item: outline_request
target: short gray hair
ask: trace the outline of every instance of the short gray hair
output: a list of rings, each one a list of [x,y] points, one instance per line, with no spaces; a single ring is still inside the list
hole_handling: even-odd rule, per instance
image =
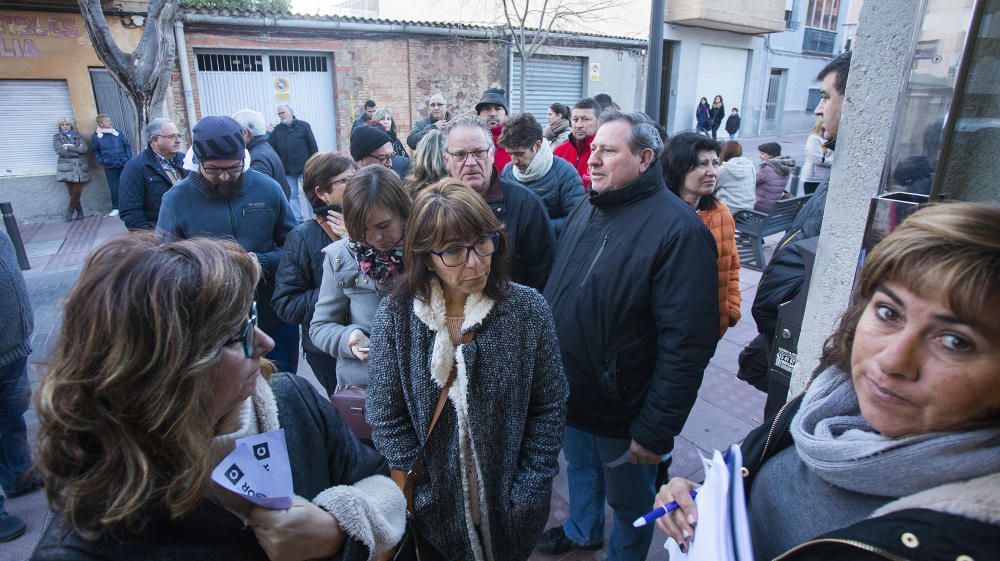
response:
[[[449,137],[452,130],[459,128],[472,128],[480,130],[483,134],[490,146],[493,146],[493,138],[491,132],[477,115],[473,114],[466,114],[448,121],[441,131],[441,138],[442,146],[446,149],[448,145]]]
[[[373,117],[372,116],[372,121],[378,122],[382,120],[383,118],[388,117],[392,120],[392,112],[390,108],[384,106],[377,109]]]
[[[294,115],[294,110],[289,106],[291,105],[283,104],[279,104],[276,109],[279,111],[283,108],[287,109],[288,111]]]
[[[262,136],[266,134],[266,124],[264,116],[259,112],[248,108],[235,112],[231,117],[243,128],[249,130],[252,137]]]
[[[170,119],[162,118],[155,118],[148,123],[144,129],[144,136],[147,145],[152,141],[153,137],[159,135],[164,125],[170,123],[174,123]]]
[[[661,156],[664,145],[663,139],[656,125],[649,116],[641,112],[624,112],[613,110],[608,110],[601,113],[599,120],[599,126],[612,122],[619,121],[627,122],[631,126],[628,142],[630,150],[634,155],[645,149],[652,149],[656,158]]]

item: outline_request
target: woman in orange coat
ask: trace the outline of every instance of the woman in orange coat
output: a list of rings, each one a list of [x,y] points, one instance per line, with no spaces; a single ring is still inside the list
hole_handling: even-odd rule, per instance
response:
[[[670,138],[664,150],[662,161],[664,179],[669,188],[696,212],[711,232],[717,243],[719,284],[720,330],[722,334],[739,321],[741,314],[741,296],[739,284],[739,257],[735,241],[735,223],[729,208],[714,195],[719,167],[719,154],[721,147],[718,142],[696,133],[681,133]]]

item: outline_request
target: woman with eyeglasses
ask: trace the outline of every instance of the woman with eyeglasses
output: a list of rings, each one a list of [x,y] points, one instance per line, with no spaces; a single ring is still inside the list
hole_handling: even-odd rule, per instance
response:
[[[302,346],[307,362],[318,380],[329,394],[336,389],[336,355],[328,353],[313,343],[308,334],[323,276],[324,248],[346,236],[343,213],[343,199],[347,182],[356,172],[357,166],[350,156],[337,152],[331,151],[314,154],[306,163],[303,174],[303,182],[305,195],[313,209],[313,219],[300,224],[286,238],[275,279],[276,286],[271,304],[275,312],[284,322],[301,325]]]
[[[419,452],[422,461],[411,478],[413,518],[410,523],[425,550],[436,550],[449,560],[527,559],[547,520],[552,479],[558,472],[557,457],[562,440],[568,393],[552,316],[546,302],[535,290],[509,281],[502,263],[508,246],[504,228],[480,195],[451,177],[421,191],[415,200],[404,239],[404,261],[408,272],[395,294],[382,302],[373,322],[367,405],[375,447],[386,456],[392,470],[410,471]],[[445,396],[438,422],[427,437],[441,396]]]
[[[261,273],[259,263],[233,242],[198,238],[168,243],[146,232],[112,240],[92,253],[67,300],[59,344],[35,398],[40,423],[36,458],[55,517],[32,556],[32,560],[150,560],[177,559],[243,560],[366,559],[389,550],[403,534],[405,499],[390,479],[384,459],[352,435],[330,404],[305,380],[287,372],[270,375],[270,363],[261,358],[275,343],[255,325],[254,291]],[[234,449],[238,438],[284,429],[294,497],[288,510],[268,510],[213,481],[212,472]]]
[[[335,384],[327,388],[332,394],[349,386],[368,386],[368,360],[372,319],[383,297],[394,289],[403,269],[403,232],[411,207],[411,200],[397,175],[385,167],[373,165],[363,168],[351,177],[343,193],[343,210],[347,236],[323,249],[322,282],[315,299],[315,307],[309,331],[312,344],[337,359]]]

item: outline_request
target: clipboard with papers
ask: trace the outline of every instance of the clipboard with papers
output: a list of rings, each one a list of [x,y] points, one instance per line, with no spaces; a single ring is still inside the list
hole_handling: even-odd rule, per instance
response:
[[[753,561],[753,552],[742,475],[742,456],[739,446],[733,444],[725,455],[716,450],[710,460],[702,458],[706,476],[703,486],[698,491],[695,501],[698,511],[698,522],[694,537],[686,553],[682,552],[676,542],[669,538],[664,545],[671,561]]]

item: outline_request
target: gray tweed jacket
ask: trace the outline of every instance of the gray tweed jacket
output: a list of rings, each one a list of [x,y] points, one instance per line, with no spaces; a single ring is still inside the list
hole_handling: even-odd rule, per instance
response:
[[[475,340],[467,345],[453,346],[445,325],[445,308],[441,288],[435,283],[430,302],[400,298],[385,298],[373,320],[367,410],[376,448],[385,455],[392,469],[409,469],[426,434],[440,392],[454,364],[458,375],[449,392],[449,401],[425,449],[422,470],[414,485],[415,528],[453,560],[526,560],[547,520],[552,479],[558,472],[557,457],[562,441],[568,393],[552,316],[545,301],[534,289],[511,283],[509,297],[498,303],[481,294],[468,297],[462,331],[475,330]],[[478,532],[473,524],[468,482],[463,467],[468,460],[478,477],[481,524]]]

